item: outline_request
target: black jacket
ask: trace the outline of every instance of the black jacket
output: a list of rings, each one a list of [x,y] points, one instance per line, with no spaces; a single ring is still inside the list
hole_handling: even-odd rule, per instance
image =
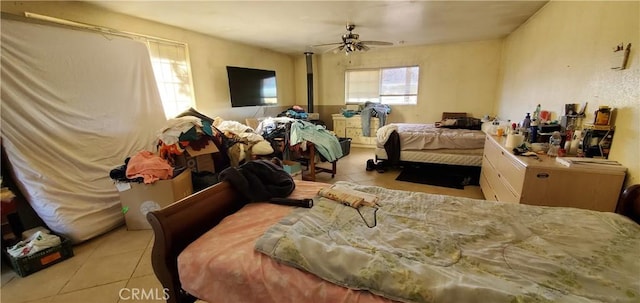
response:
[[[222,171],[219,176],[220,181],[228,181],[237,190],[249,200],[248,202],[258,202],[267,201],[272,198],[283,198],[289,196],[295,188],[295,183],[290,175],[279,166],[268,160],[253,160],[241,165],[238,167],[230,167]]]

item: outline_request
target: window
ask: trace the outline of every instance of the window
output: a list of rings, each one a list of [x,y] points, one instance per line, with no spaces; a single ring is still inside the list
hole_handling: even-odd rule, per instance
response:
[[[367,101],[388,104],[417,104],[418,81],[419,69],[418,65],[409,67],[401,67],[376,69],[348,70],[345,73],[345,104],[354,104],[363,103]]]
[[[190,107],[194,104],[194,100],[193,89],[187,45],[184,43],[172,41],[140,34],[119,31],[114,29],[81,23],[69,20],[62,19],[26,12],[25,13],[26,17],[83,29],[93,31],[131,38],[146,43],[148,48],[154,72],[165,114],[167,118],[172,118]]]
[[[147,43],[156,80],[166,116],[168,118],[172,118],[191,107],[194,102],[191,74],[187,48],[187,44],[149,39]]]

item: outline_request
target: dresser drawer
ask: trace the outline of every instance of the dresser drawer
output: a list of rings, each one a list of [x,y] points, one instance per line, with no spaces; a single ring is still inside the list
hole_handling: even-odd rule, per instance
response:
[[[349,128],[362,128],[361,119],[358,117],[355,118],[350,118],[346,119],[346,127]]]
[[[346,131],[346,137],[352,138],[353,139],[357,138],[362,137],[362,130],[359,128],[347,128]]]
[[[506,180],[502,177],[501,173],[493,168],[487,161],[486,158],[483,158],[482,170],[481,173],[486,179],[486,181],[491,188],[495,197],[495,200],[505,202],[520,203],[520,196],[512,191]]]
[[[334,131],[338,137],[346,137],[346,124],[345,120],[341,119],[343,120],[334,120],[333,122],[334,124],[333,125]]]
[[[486,200],[494,201],[498,201],[497,194],[496,196],[495,192],[489,183],[489,182],[486,176],[487,171],[483,168],[481,172],[480,181],[479,181],[481,189]]]
[[[369,142],[368,137],[363,137],[362,134],[362,130],[359,128],[347,128],[346,131],[346,137],[352,139],[352,143],[359,144],[369,144]]]
[[[500,174],[501,178],[505,179],[508,184],[514,192],[518,193],[522,192],[525,175],[525,168],[522,164],[518,162],[509,155],[504,154],[505,152],[501,150],[502,156],[496,164],[496,168]]]
[[[349,128],[362,128],[362,122],[361,117],[357,116],[356,117],[348,118],[346,120],[346,127]],[[376,131],[379,125],[379,120],[377,117],[373,117],[370,121],[370,127],[376,129]]]
[[[483,158],[484,158],[490,162],[494,168],[496,168],[498,163],[503,156],[502,154],[502,150],[499,146],[495,145],[497,144],[488,138],[490,137],[486,137],[485,140],[484,150],[483,154]]]
[[[346,137],[353,138],[359,137],[363,137],[362,129],[360,128],[347,128],[345,133],[346,135]],[[375,138],[377,130],[373,129],[370,129],[370,136],[371,138]]]

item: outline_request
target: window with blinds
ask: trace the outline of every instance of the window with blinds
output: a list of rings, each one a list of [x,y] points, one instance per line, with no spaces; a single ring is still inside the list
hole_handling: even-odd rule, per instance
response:
[[[418,65],[417,66],[401,67],[372,69],[348,70],[345,73],[345,104],[356,104],[363,103],[368,101],[386,104],[417,104],[419,69]]]
[[[187,45],[180,43],[148,39],[147,43],[156,80],[163,105],[166,117],[171,118],[193,106],[194,101],[192,81],[188,53]]]

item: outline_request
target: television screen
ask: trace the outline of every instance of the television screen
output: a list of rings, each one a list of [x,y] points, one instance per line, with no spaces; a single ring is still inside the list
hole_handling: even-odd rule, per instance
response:
[[[273,105],[277,104],[276,73],[275,71],[247,68],[227,66],[227,71],[228,75],[231,101],[232,107],[256,106],[267,105]]]

